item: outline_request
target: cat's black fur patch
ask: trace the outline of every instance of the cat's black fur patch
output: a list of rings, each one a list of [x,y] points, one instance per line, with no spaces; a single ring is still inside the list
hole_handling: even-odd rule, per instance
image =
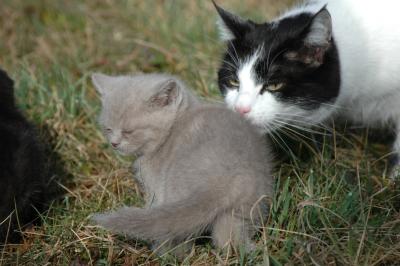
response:
[[[253,55],[262,46],[262,55],[256,64],[256,74],[260,83],[274,84],[283,82],[285,85],[281,91],[275,93],[278,99],[298,105],[305,109],[317,108],[324,103],[333,102],[339,93],[340,85],[340,67],[337,49],[333,39],[321,59],[316,47],[306,47],[304,43],[305,36],[309,33],[311,24],[315,15],[306,13],[280,20],[279,23],[267,23],[259,24],[237,18],[234,22],[230,21],[235,16],[218,7],[216,7],[224,23],[236,37],[227,43],[227,51],[223,57],[223,61],[218,72],[219,87],[222,94],[226,94],[229,79],[236,79],[237,66],[235,67],[237,59],[244,61]],[[295,51],[303,56],[314,56],[323,62],[318,66],[298,61],[289,60],[287,56],[290,51]],[[244,22],[248,27],[241,25],[239,30],[234,29]],[[244,27],[248,30],[243,32]]]
[[[46,146],[39,141],[36,130],[24,117],[15,105],[13,86],[13,82],[4,71],[0,70],[0,243],[11,242],[17,241],[20,237],[19,231],[21,227],[38,219],[38,214],[43,211],[46,205],[51,198],[50,195],[55,192],[49,171],[49,160],[45,155]]]

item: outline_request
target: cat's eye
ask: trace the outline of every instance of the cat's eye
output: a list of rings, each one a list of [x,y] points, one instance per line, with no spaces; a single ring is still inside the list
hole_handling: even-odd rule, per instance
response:
[[[266,91],[272,92],[276,92],[281,90],[284,86],[284,83],[277,83],[275,84],[265,84],[262,89],[261,92],[262,93]]]
[[[108,133],[111,133],[112,131],[112,129],[111,128],[107,128],[104,130]]]
[[[230,79],[228,82],[230,86],[235,87],[239,87],[240,83],[239,82],[237,79]]]

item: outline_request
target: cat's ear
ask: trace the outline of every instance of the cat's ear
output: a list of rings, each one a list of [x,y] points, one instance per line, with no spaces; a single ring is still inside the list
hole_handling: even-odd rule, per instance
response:
[[[212,1],[219,15],[217,22],[217,24],[219,31],[220,38],[224,41],[230,41],[239,38],[243,36],[254,28],[255,23],[249,20],[245,20],[236,15],[233,14],[225,10],[219,6],[213,1]]]
[[[307,45],[312,46],[316,46],[327,49],[330,46],[332,37],[332,21],[331,16],[329,12],[325,5],[314,17],[311,24],[309,28],[309,32],[306,37],[304,41]]]
[[[150,98],[149,103],[152,107],[164,107],[172,105],[177,103],[180,97],[180,86],[177,81],[173,79],[169,79],[169,80],[161,84],[158,91]]]
[[[112,88],[115,81],[115,77],[113,77],[100,73],[95,73],[91,75],[92,82],[94,86],[100,95],[103,96]]]
[[[332,23],[331,16],[325,5],[319,12],[315,14],[308,28],[300,48],[296,50],[285,53],[285,57],[289,60],[301,62],[308,65],[319,67],[323,62],[326,51],[330,48],[332,40]]]

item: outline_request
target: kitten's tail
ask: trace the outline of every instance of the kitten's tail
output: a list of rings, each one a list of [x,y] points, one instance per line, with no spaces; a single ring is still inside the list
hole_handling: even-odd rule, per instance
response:
[[[167,204],[147,209],[143,209],[132,207],[126,207],[110,213],[97,215],[93,218],[94,222],[116,233],[126,234],[132,237],[148,240],[159,241],[164,241],[168,239],[184,239],[201,232],[214,220],[219,213],[228,207],[228,202],[224,203],[218,195],[211,196],[204,194],[199,194],[193,196],[189,199],[184,201],[180,201],[173,204]]]

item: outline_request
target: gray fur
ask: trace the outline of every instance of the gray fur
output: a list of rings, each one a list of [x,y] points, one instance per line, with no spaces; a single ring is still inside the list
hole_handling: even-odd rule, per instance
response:
[[[105,214],[98,214],[92,219],[98,224],[116,233],[121,233],[133,237],[153,241],[156,245],[166,242],[175,245],[191,237],[198,235],[207,229],[211,230],[214,242],[220,249],[230,244],[234,246],[244,245],[248,249],[252,246],[251,239],[257,226],[261,226],[268,210],[265,197],[271,197],[273,181],[271,174],[270,154],[265,139],[246,121],[237,114],[216,103],[208,103],[201,101],[191,94],[180,80],[172,76],[160,74],[152,74],[132,76],[109,77],[102,74],[93,74],[93,83],[102,96],[103,107],[100,117],[100,122],[109,141],[119,145],[115,148],[123,154],[133,154],[137,156],[135,164],[137,181],[143,186],[146,197],[146,205],[144,209],[127,207]]]

